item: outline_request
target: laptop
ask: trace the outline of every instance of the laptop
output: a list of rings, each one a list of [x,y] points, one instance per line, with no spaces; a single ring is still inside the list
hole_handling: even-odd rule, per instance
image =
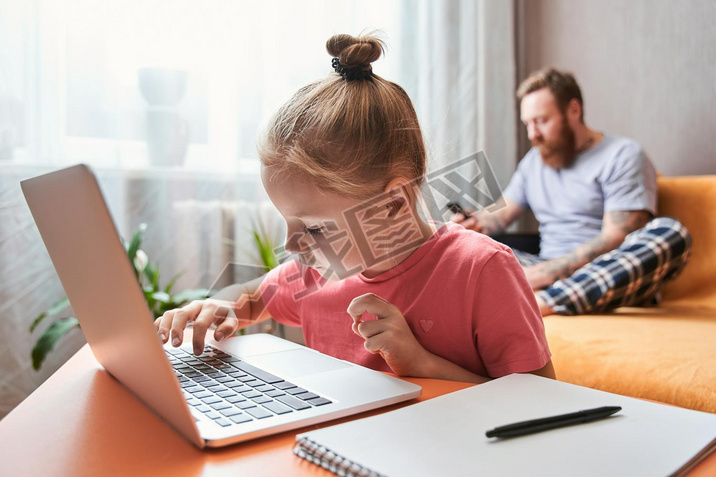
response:
[[[207,347],[202,355],[194,357],[190,342],[176,348],[161,343],[157,335],[152,314],[146,302],[94,174],[87,165],[79,165],[23,181],[21,186],[36,224],[94,356],[110,374],[180,434],[200,448],[219,447],[319,423],[411,399],[420,395],[421,387],[394,377],[325,355],[290,341],[262,333],[234,337],[218,342],[207,337]]]

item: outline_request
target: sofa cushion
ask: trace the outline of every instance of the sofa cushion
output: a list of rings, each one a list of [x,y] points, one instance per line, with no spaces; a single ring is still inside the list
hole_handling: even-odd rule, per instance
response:
[[[658,178],[658,214],[678,219],[690,232],[693,241],[691,258],[680,276],[663,288],[661,306],[652,308],[620,308],[606,315],[545,316],[545,326],[557,376],[560,380],[615,393],[655,400],[689,408],[716,413],[716,210],[716,175],[706,176]]]
[[[650,399],[694,409],[716,413],[716,313],[712,310],[661,306],[657,308],[621,308],[609,315],[553,316],[545,317],[545,326],[558,380],[620,394]]]
[[[663,305],[690,305],[705,308],[716,309],[716,175],[704,176],[678,177],[669,178],[659,177],[658,182],[658,215],[673,217],[678,220],[690,231],[693,241],[691,258],[681,275],[674,281],[666,285],[663,290]]]

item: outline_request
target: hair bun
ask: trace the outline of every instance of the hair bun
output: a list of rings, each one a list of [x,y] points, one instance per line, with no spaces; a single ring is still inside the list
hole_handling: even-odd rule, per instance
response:
[[[331,37],[326,44],[326,49],[331,56],[338,58],[340,66],[348,70],[361,67],[365,70],[372,71],[371,63],[379,59],[384,50],[384,43],[379,39],[373,36],[369,35],[357,37],[345,34],[339,34]]]

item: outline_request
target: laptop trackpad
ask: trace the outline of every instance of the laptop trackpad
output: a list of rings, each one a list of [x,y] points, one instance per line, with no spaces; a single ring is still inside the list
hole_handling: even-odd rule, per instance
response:
[[[283,377],[298,377],[327,372],[351,367],[351,365],[330,357],[305,349],[297,349],[256,356],[252,356],[248,361],[252,364]]]

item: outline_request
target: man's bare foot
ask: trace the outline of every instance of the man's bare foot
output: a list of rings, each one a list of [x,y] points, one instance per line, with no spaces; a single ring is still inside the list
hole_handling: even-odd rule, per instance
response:
[[[554,314],[554,312],[536,292],[535,297],[538,305],[542,316],[546,316],[549,315]]]

